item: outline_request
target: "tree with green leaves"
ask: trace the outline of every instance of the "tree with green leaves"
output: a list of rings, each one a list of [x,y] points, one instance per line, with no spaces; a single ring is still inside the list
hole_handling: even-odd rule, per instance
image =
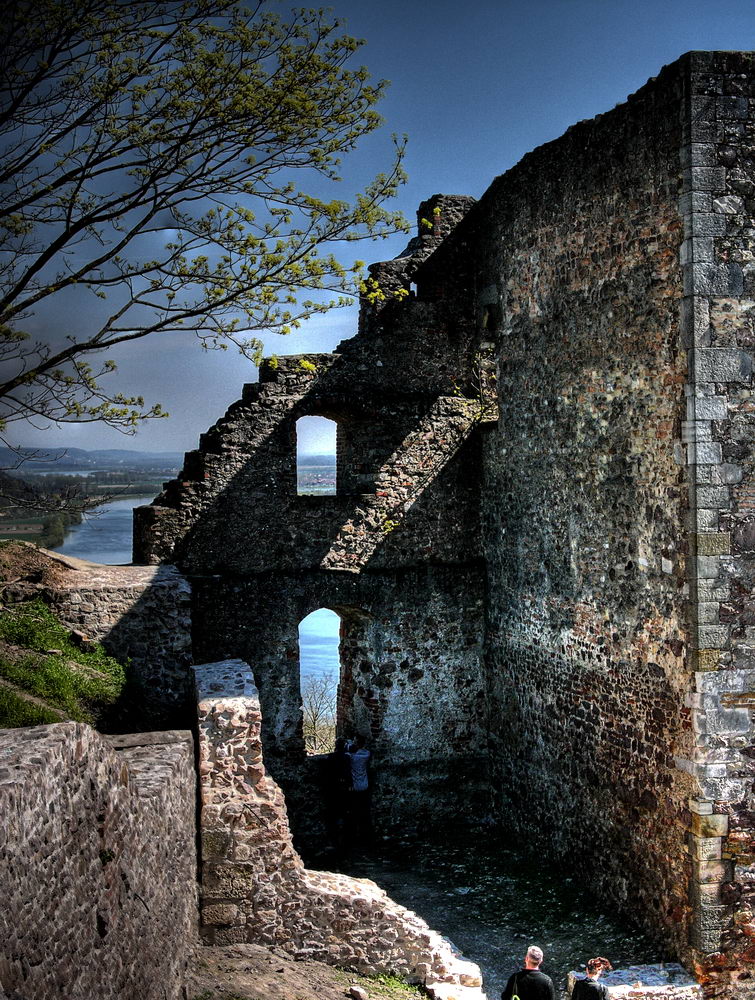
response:
[[[191,330],[208,349],[234,346],[253,361],[260,356],[260,331],[289,332],[308,317],[340,303],[358,287],[361,262],[344,265],[337,255],[338,243],[382,236],[407,227],[401,215],[383,207],[402,182],[403,141],[397,141],[393,163],[350,202],[322,194],[339,177],[340,159],[382,122],[375,109],[386,83],[372,84],[365,68],[350,66],[361,42],[341,33],[341,25],[321,10],[297,10],[282,18],[262,0],[246,8],[237,0],[140,0],[9,0],[0,25],[0,361],[3,371],[0,394],[4,430],[13,420],[98,421],[128,431],[145,418],[162,416],[160,407],[117,392],[109,350],[144,337],[159,339]],[[29,317],[64,317],[76,310],[75,328],[56,328],[49,337],[27,334]]]

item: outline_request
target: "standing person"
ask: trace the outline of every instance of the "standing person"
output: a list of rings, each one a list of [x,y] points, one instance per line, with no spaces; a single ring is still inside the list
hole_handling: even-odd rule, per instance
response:
[[[343,852],[345,845],[345,829],[349,795],[351,787],[351,758],[346,749],[346,740],[340,737],[336,739],[334,751],[325,758],[323,772],[323,799],[325,810],[325,822],[332,847],[339,855]]]
[[[514,997],[519,997],[519,1000],[556,1000],[553,982],[548,976],[541,972],[539,968],[543,960],[543,951],[538,947],[533,945],[528,948],[524,961],[524,967],[510,977],[501,995],[501,1000],[510,1000]]]
[[[372,837],[372,830],[370,812],[370,792],[369,769],[371,754],[366,745],[366,740],[364,736],[358,734],[353,741],[349,755],[351,763],[351,798],[354,840],[365,845],[370,844]]]
[[[606,986],[597,982],[603,971],[609,971],[613,968],[611,964],[605,957],[597,957],[589,960],[586,966],[586,978],[576,982],[572,993],[572,1000],[608,1000],[609,994]]]

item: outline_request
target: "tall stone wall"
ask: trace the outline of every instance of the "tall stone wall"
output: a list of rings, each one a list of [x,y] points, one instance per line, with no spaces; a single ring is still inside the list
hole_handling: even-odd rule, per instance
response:
[[[486,647],[494,783],[502,815],[537,844],[583,869],[594,883],[697,969],[711,994],[749,996],[752,848],[751,600],[748,486],[751,432],[751,241],[752,57],[745,54],[692,54],[669,68],[625,104],[532,153],[496,183],[416,275],[418,294],[443,295],[442,280],[462,260],[479,328],[497,345],[500,422],[486,433],[482,503],[488,588]]]
[[[676,69],[614,111],[570,129],[564,137],[528,155],[517,168],[497,180],[475,210],[478,280],[488,302],[496,303],[500,423],[486,438],[484,512],[488,583],[487,659],[496,793],[501,813],[554,858],[568,858],[595,886],[667,943],[687,954],[690,918],[687,799],[697,791],[691,776],[675,768],[674,757],[689,757],[694,740],[685,698],[693,684],[687,653],[689,639],[686,524],[689,500],[681,441],[686,360],[680,337],[682,223],[678,211],[684,75]]]
[[[697,745],[690,759],[678,763],[689,768],[699,781],[701,795],[693,804],[693,896],[697,905],[696,947],[715,956],[699,960],[698,969],[710,990],[724,992],[733,984],[734,997],[755,996],[752,972],[755,961],[755,813],[752,709],[755,705],[755,634],[752,627],[755,558],[752,532],[755,423],[753,416],[753,369],[755,294],[752,217],[755,213],[755,56],[741,53],[696,53],[690,63],[689,116],[686,123],[683,149],[684,193],[679,203],[685,226],[682,332],[688,352],[687,420],[683,428],[687,445],[691,494],[690,555],[693,559],[691,620],[695,691],[689,699]]]
[[[188,733],[165,733],[113,738],[118,751],[86,725],[62,722],[58,725],[0,732],[0,893],[0,987],[26,1000],[104,1000],[112,997],[148,1000],[179,1000],[184,970],[196,937],[195,781],[192,736]]]
[[[192,582],[195,658],[240,657],[252,662],[264,709],[264,746],[272,773],[285,789],[297,837],[316,832],[317,794],[313,765],[304,752],[297,629],[302,619],[317,608],[330,607],[342,617],[339,732],[371,736],[376,764],[375,817],[379,824],[421,828],[427,815],[448,806],[454,781],[470,782],[470,818],[487,814],[481,657],[483,582],[479,525],[480,431],[484,408],[471,372],[478,352],[472,330],[441,304],[417,300],[410,288],[415,271],[473,203],[471,199],[437,196],[419,209],[431,220],[401,258],[371,267],[372,284],[363,304],[360,334],[330,354],[271,359],[261,366],[259,383],[246,386],[242,398],[201,438],[198,450],[188,453],[181,473],[152,504],[135,511],[135,558],[145,562],[174,561]],[[309,414],[336,420],[338,461],[336,496],[297,495],[296,422]]]

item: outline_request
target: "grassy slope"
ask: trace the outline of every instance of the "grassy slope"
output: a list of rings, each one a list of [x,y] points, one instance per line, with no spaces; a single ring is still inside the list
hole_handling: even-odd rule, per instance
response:
[[[117,700],[125,684],[124,668],[96,643],[84,652],[74,644],[68,631],[41,600],[35,600],[21,604],[5,606],[0,612],[0,677],[52,707],[59,709],[69,718],[96,724],[100,715]],[[7,687],[0,688],[0,729],[59,721],[59,717],[40,706],[26,701]]]

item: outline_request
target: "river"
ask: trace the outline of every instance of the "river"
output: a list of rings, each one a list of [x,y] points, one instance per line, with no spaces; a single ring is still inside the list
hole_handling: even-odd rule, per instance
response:
[[[149,499],[142,497],[126,497],[109,502],[96,509],[93,513],[84,515],[81,523],[70,528],[62,545],[57,547],[54,551],[93,562],[115,565],[131,563],[132,557],[132,512],[135,507],[148,503]]]

